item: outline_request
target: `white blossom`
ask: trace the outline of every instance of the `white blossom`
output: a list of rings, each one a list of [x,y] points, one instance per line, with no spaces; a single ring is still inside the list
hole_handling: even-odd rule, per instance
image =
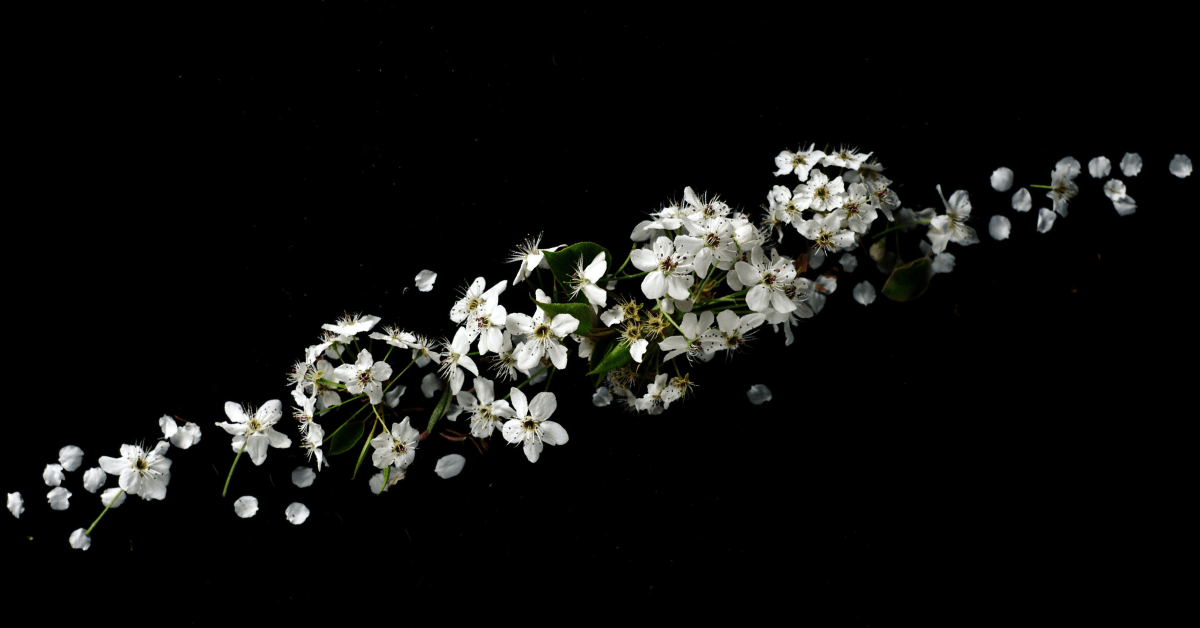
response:
[[[540,233],[536,238],[531,238],[517,248],[515,252],[510,255],[509,262],[520,262],[520,267],[512,282],[513,286],[524,280],[538,268],[548,269],[549,267],[544,255],[547,252],[555,252],[564,245],[558,245],[546,248],[539,248],[541,237]]]
[[[171,447],[166,441],[160,441],[154,448],[148,452],[138,445],[121,445],[119,457],[100,456],[99,461],[100,466],[106,473],[118,476],[118,485],[126,494],[138,495],[147,500],[155,499],[160,500],[165,498],[170,478],[171,460],[162,455]]]
[[[83,483],[84,487],[88,492],[95,493],[106,483],[107,474],[101,467],[93,467],[84,472],[83,477]]]
[[[414,279],[416,286],[420,292],[431,292],[437,277],[437,273],[427,269],[419,272]]]
[[[489,313],[498,300],[499,295],[503,293],[507,286],[504,281],[497,282],[490,288],[485,289],[486,283],[483,276],[474,279],[470,286],[463,290],[462,295],[451,308],[449,316],[452,321],[460,324],[468,320],[478,317],[486,304],[491,301],[491,306],[486,309]]]
[[[512,416],[512,409],[507,400],[503,399],[496,400],[494,392],[494,382],[483,377],[476,377],[473,382],[474,392],[464,391],[457,393],[456,399],[463,409],[471,414],[470,427],[472,436],[478,438],[488,438],[503,418]]]
[[[1108,176],[1111,171],[1111,162],[1105,156],[1099,156],[1094,158],[1089,162],[1088,167],[1090,175],[1094,178],[1102,178]]]
[[[257,498],[250,496],[242,496],[234,502],[234,510],[236,515],[241,518],[251,518],[258,512],[259,504]]]
[[[680,323],[681,334],[669,337],[659,343],[660,350],[667,352],[662,360],[666,361],[686,353],[691,357],[698,357],[703,351],[701,336],[710,329],[714,321],[714,314],[710,311],[703,311],[698,318],[694,313],[686,313]]]
[[[392,465],[398,469],[405,468],[412,462],[415,457],[420,435],[418,431],[410,425],[410,417],[405,417],[403,421],[398,423],[393,423],[390,433],[386,432],[382,433],[371,440],[371,445],[375,450],[372,455],[372,463],[377,468],[382,469]]]
[[[180,449],[187,449],[200,441],[201,433],[199,425],[191,422],[185,422],[181,428],[171,416],[163,415],[158,421],[160,428],[163,432],[165,438],[167,438],[172,445]]]
[[[7,493],[7,508],[17,519],[24,511],[23,499],[20,492],[16,492],[12,493]]]
[[[653,249],[635,249],[630,254],[630,260],[639,270],[648,271],[641,284],[642,293],[649,299],[658,300],[665,293],[676,299],[687,299],[694,280],[691,272],[693,268],[691,257],[684,251],[677,251],[670,238],[663,236],[656,240]]]
[[[765,402],[769,401],[773,398],[771,392],[765,385],[759,384],[754,385],[748,390],[747,395],[753,405],[761,405]]]
[[[773,174],[778,176],[795,172],[801,182],[806,180],[810,170],[826,157],[823,151],[814,150],[815,144],[810,144],[808,151],[800,150],[794,153],[785,149],[775,157],[775,164],[780,169]]]
[[[524,452],[529,462],[536,462],[539,458],[544,444],[559,445],[568,443],[568,433],[556,422],[548,420],[558,406],[554,393],[546,392],[538,393],[530,403],[520,389],[513,388],[510,395],[513,408],[513,417],[502,426],[502,434],[507,442],[514,444],[523,443]]]
[[[855,241],[854,233],[848,229],[843,228],[842,218],[835,212],[831,212],[825,215],[818,214],[798,225],[798,230],[804,237],[813,242],[814,256],[810,260],[810,267],[815,268],[819,263],[814,264],[816,252],[826,254],[851,247]]]
[[[377,316],[364,316],[361,314],[346,314],[335,323],[331,324],[323,324],[322,329],[346,336],[353,337],[359,333],[371,330],[381,319]]]
[[[56,487],[51,490],[47,496],[48,501],[52,509],[58,511],[69,509],[69,499],[73,494],[65,488],[61,487]]]
[[[1010,220],[1006,217],[998,214],[992,216],[989,222],[989,233],[995,240],[1004,240],[1008,238],[1010,233],[1011,227]]]
[[[1169,169],[1172,174],[1179,178],[1184,178],[1191,175],[1193,167],[1190,159],[1187,155],[1179,154],[1175,154],[1169,165]]]
[[[343,364],[336,368],[334,372],[340,381],[344,382],[348,393],[355,395],[366,393],[372,404],[379,404],[383,398],[383,389],[382,382],[392,377],[392,367],[385,362],[375,363],[369,351],[363,350],[358,353],[355,364]]]
[[[943,195],[939,184],[936,188],[946,209],[946,214],[937,216],[931,220],[928,236],[933,245],[934,254],[944,252],[948,242],[955,242],[964,246],[979,242],[975,230],[967,224],[972,208],[967,192],[963,190],[955,191],[948,201]]]
[[[838,151],[829,154],[820,160],[821,165],[828,166],[842,167],[848,170],[854,171],[859,169],[864,161],[874,153],[858,153],[856,148],[848,148],[841,146]]]
[[[1012,170],[1006,167],[1001,167],[993,172],[990,179],[991,185],[997,192],[1007,192],[1011,187],[1013,182],[1014,174]]]
[[[465,457],[459,454],[449,454],[440,458],[435,465],[435,472],[441,479],[448,479],[457,476],[462,470],[465,464]]]
[[[1136,176],[1141,170],[1143,163],[1142,159],[1138,153],[1126,153],[1120,163],[1120,167],[1124,175],[1128,177]]]
[[[231,401],[225,404],[225,413],[234,423],[220,422],[214,423],[233,436],[231,445],[234,452],[241,452],[244,446],[253,463],[258,466],[265,462],[268,446],[275,448],[284,448],[292,446],[290,438],[276,430],[274,426],[282,416],[282,403],[277,399],[269,401],[256,411],[250,408],[245,408]]]
[[[310,510],[303,504],[298,502],[294,502],[289,505],[285,511],[285,515],[288,521],[295,525],[299,525],[305,522],[310,514]]]
[[[566,347],[562,343],[562,339],[576,331],[579,325],[579,320],[573,316],[565,313],[559,313],[547,321],[545,311],[538,307],[532,316],[520,313],[510,313],[506,320],[506,328],[516,334],[526,334],[527,338],[513,352],[517,368],[526,371],[535,367],[547,355],[556,368],[561,370],[566,367],[568,354]]]
[[[72,548],[79,549],[86,551],[91,546],[91,540],[84,528],[77,528],[70,536],[69,541]]]
[[[844,182],[840,176],[836,177],[831,181],[820,169],[811,173],[808,181],[797,188],[797,195],[808,201],[808,209],[815,212],[827,212],[839,207],[844,203],[845,189]]]
[[[856,301],[865,306],[874,302],[876,298],[876,291],[872,284],[867,281],[863,281],[856,285],[852,292],[853,297]]]
[[[752,313],[740,317],[729,309],[720,311],[716,318],[718,329],[711,329],[701,333],[701,345],[706,353],[711,353],[721,350],[733,351],[739,349],[749,339],[751,331],[761,325],[767,319],[763,313]]]
[[[47,464],[43,472],[43,480],[47,486],[56,487],[60,485],[64,478],[63,469],[62,465],[53,463],[51,464]]]
[[[479,375],[478,369],[473,360],[468,355],[471,341],[466,328],[458,328],[454,338],[451,342],[442,344],[445,351],[439,370],[442,378],[449,381],[451,394],[456,394],[461,390],[465,377],[463,370],[469,371],[475,375]]]

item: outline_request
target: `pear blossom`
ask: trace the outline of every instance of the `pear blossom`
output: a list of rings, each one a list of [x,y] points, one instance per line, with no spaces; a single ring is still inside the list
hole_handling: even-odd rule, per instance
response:
[[[657,300],[665,293],[676,299],[687,299],[691,288],[695,280],[691,273],[693,266],[691,258],[686,252],[678,251],[670,239],[664,236],[657,239],[652,250],[646,249],[635,249],[630,254],[630,260],[639,270],[648,271],[641,284],[641,288],[646,298]]]
[[[772,399],[772,395],[769,389],[765,385],[759,384],[754,385],[748,390],[747,395],[752,404],[756,405],[760,405]]]
[[[105,490],[100,497],[101,504],[107,508],[118,508],[124,503],[127,497],[127,493],[118,487],[114,487]]]
[[[300,488],[305,488],[311,486],[316,478],[316,473],[310,468],[305,466],[301,466],[295,468],[291,474],[291,480],[294,485]]]
[[[843,204],[845,192],[844,180],[839,176],[832,180],[819,169],[811,173],[808,182],[804,184],[797,194],[810,201],[808,209],[815,212],[823,212],[830,211],[839,207]]]
[[[20,516],[25,510],[23,503],[23,499],[20,492],[16,492],[12,493],[7,493],[7,508],[14,517],[19,518]]]
[[[613,398],[612,394],[607,387],[599,387],[593,395],[592,400],[593,404],[598,407],[604,407],[609,405]]]
[[[786,186],[775,185],[768,194],[769,207],[778,217],[780,222],[786,224],[795,224],[802,221],[802,212],[808,209],[812,201],[812,197],[803,195],[804,186],[801,184],[790,190]]]
[[[421,388],[423,395],[427,398],[433,398],[436,393],[444,388],[444,382],[437,374],[431,372],[424,376],[421,383]]]
[[[430,292],[432,289],[437,277],[437,273],[427,269],[419,272],[414,279],[415,285],[420,292]]]
[[[771,307],[781,312],[790,312],[796,307],[783,291],[791,284],[797,273],[791,261],[783,257],[776,258],[768,265],[761,247],[756,247],[751,254],[751,263],[738,261],[735,267],[742,285],[751,288],[746,295],[746,303],[752,311],[761,312]]]
[[[435,472],[441,479],[448,479],[457,476],[462,470],[465,464],[465,457],[459,454],[449,454],[440,458],[435,465]]]
[[[369,351],[364,350],[360,351],[354,364],[342,364],[333,371],[340,381],[345,382],[347,392],[354,395],[366,393],[372,404],[379,404],[383,397],[383,387],[381,382],[389,379],[392,375],[392,367],[385,362],[375,363]]]
[[[703,351],[701,336],[711,328],[715,317],[712,311],[704,311],[698,316],[693,313],[686,313],[679,324],[681,334],[669,337],[658,344],[661,350],[667,352],[663,358],[664,362],[686,353],[690,357],[698,357]]]
[[[282,416],[282,405],[279,399],[269,401],[256,411],[252,409],[243,407],[231,401],[225,404],[225,413],[234,423],[219,422],[215,424],[234,436],[231,446],[234,452],[245,450],[250,456],[253,463],[258,467],[266,459],[268,445],[275,448],[285,448],[291,446],[290,438],[276,430],[274,426]],[[108,473],[114,473],[106,467]]]
[[[1143,163],[1142,159],[1138,153],[1126,153],[1120,163],[1120,167],[1124,175],[1128,177],[1136,176],[1141,170]]]
[[[121,445],[119,457],[100,456],[99,461],[100,466],[106,473],[118,476],[118,486],[127,494],[138,495],[147,500],[155,499],[160,500],[165,498],[170,478],[171,460],[162,455],[171,447],[166,441],[160,441],[154,448],[148,452],[140,446],[132,445]]]
[[[661,373],[656,376],[654,381],[647,386],[647,391],[642,398],[636,400],[635,405],[636,409],[646,411],[652,416],[661,414],[678,395],[677,391],[673,392],[668,383],[669,374]]]
[[[885,169],[876,159],[871,159],[871,161],[862,163],[857,169],[844,172],[842,175],[845,183],[863,182],[864,183],[882,178],[881,172]]]
[[[453,341],[442,343],[445,351],[439,370],[443,378],[449,381],[452,394],[457,394],[461,389],[465,378],[463,369],[471,372],[477,376],[479,375],[478,369],[473,360],[467,354],[470,349],[471,342],[468,331],[464,328],[458,328]]]
[[[1022,188],[1014,194],[1012,201],[1012,208],[1019,212],[1029,212],[1032,208],[1031,194],[1027,188]]]
[[[998,192],[1007,192],[1011,187],[1013,182],[1014,174],[1012,170],[1006,167],[1001,167],[993,172],[990,179],[991,186]]]
[[[876,291],[872,284],[867,281],[863,281],[856,285],[852,292],[853,298],[859,303],[865,306],[874,302],[876,298]]]
[[[236,515],[241,518],[251,518],[256,514],[259,508],[259,503],[256,497],[250,496],[242,496],[234,502],[234,510]]]
[[[489,313],[498,300],[499,295],[503,293],[507,286],[504,281],[498,282],[485,290],[486,282],[484,277],[478,277],[464,290],[462,295],[450,310],[450,319],[457,324],[479,316],[486,303],[491,302],[491,307],[486,308]]]
[[[90,536],[86,535],[86,530],[82,528],[78,528],[70,534],[69,542],[72,548],[79,549],[85,551],[90,548],[91,541]]]
[[[864,161],[874,153],[858,153],[856,148],[847,148],[843,146],[837,152],[827,155],[821,159],[820,165],[842,167],[853,171],[859,169]]]
[[[979,242],[978,238],[974,229],[966,224],[972,208],[967,192],[963,190],[958,190],[954,192],[948,201],[943,195],[939,183],[936,187],[946,209],[946,214],[940,215],[932,219],[928,236],[933,245],[934,254],[943,252],[948,242],[955,242],[965,246]]]
[[[58,511],[69,509],[69,499],[73,494],[65,488],[61,487],[56,487],[51,490],[47,496],[48,501],[52,509]]]
[[[1121,198],[1113,201],[1114,206],[1118,214],[1122,216],[1130,215],[1136,211],[1136,203],[1132,196],[1125,195]]]
[[[816,215],[812,218],[801,223],[798,227],[799,232],[806,238],[813,242],[814,255],[819,252],[824,254],[851,247],[855,241],[853,232],[848,229],[843,228],[843,221],[836,211],[825,215]],[[814,268],[820,265],[815,265],[810,257],[810,267]]]
[[[582,256],[576,267],[568,286],[571,290],[571,299],[575,300],[581,291],[593,306],[606,307],[607,292],[596,283],[603,278],[607,269],[607,263],[604,252],[599,252],[585,268]]]
[[[1169,165],[1169,169],[1172,174],[1179,178],[1184,178],[1190,176],[1193,168],[1190,158],[1186,155],[1180,154],[1175,154]]]
[[[1105,156],[1098,156],[1089,161],[1088,166],[1088,171],[1093,178],[1102,178],[1108,176],[1111,171],[1111,163]]]
[[[498,426],[503,418],[512,416],[513,411],[508,401],[504,399],[496,399],[494,392],[494,382],[482,377],[476,377],[473,381],[474,393],[463,391],[457,393],[456,398],[464,411],[469,412],[471,416],[470,422],[471,436],[478,438],[487,438],[492,435],[494,428]]]
[[[418,368],[422,368],[431,362],[440,362],[441,358],[441,354],[433,349],[434,341],[422,335],[417,335],[415,342],[412,343],[412,359],[415,361]]]
[[[892,210],[900,207],[900,200],[894,190],[889,187],[892,181],[881,175],[865,180],[868,193],[872,198],[874,205],[879,211],[883,212],[889,222],[895,222]]]
[[[407,349],[411,348],[411,344],[416,341],[415,335],[396,326],[389,325],[384,327],[381,332],[373,332],[369,334],[369,338],[385,341],[388,345],[403,349]]]
[[[379,316],[364,316],[361,314],[346,314],[335,323],[331,324],[323,324],[322,329],[346,336],[352,337],[362,332],[369,331],[381,320]]]
[[[805,181],[811,169],[826,157],[823,151],[815,150],[815,143],[810,145],[808,151],[800,150],[794,153],[785,149],[775,157],[775,163],[779,170],[774,173],[775,177],[794,172],[798,176],[800,181]]]
[[[64,470],[68,472],[73,472],[80,466],[84,453],[78,446],[69,445],[60,449],[59,456],[59,462]]]
[[[43,480],[47,486],[55,487],[59,486],[64,479],[63,468],[61,464],[47,464],[43,472]]]
[[[1057,214],[1054,212],[1046,208],[1041,208],[1039,212],[1037,224],[1037,229],[1039,233],[1046,233],[1052,228]]]
[[[542,237],[540,233],[536,238],[531,238],[519,247],[509,258],[509,262],[520,262],[520,267],[512,283],[513,287],[524,280],[538,268],[548,269],[549,267],[544,255],[547,252],[554,252],[565,245],[558,245],[546,248],[538,248]]]
[[[96,493],[106,482],[107,474],[101,467],[93,467],[84,472],[83,477],[83,483],[85,490],[92,493]]]
[[[554,393],[546,392],[538,393],[530,402],[520,389],[514,388],[511,392],[511,404],[513,408],[513,417],[502,426],[502,435],[511,444],[523,443],[524,452],[529,462],[536,462],[539,458],[544,444],[559,445],[568,443],[568,433],[556,422],[548,420],[558,406]]]
[[[722,310],[717,316],[718,330],[709,329],[701,334],[701,343],[706,354],[721,350],[733,351],[739,349],[749,339],[751,331],[761,325],[767,319],[763,313],[753,313],[740,317],[730,310]]]
[[[322,466],[329,464],[321,447],[323,443],[324,434],[323,427],[313,422],[304,433],[300,447],[306,451],[306,459],[310,461],[315,453],[317,460],[316,467],[319,472]]]
[[[520,313],[510,313],[506,320],[506,328],[516,334],[527,334],[528,336],[513,352],[517,368],[527,371],[537,365],[544,356],[548,356],[556,368],[561,370],[566,367],[568,354],[566,347],[562,343],[562,339],[575,331],[579,325],[579,320],[566,313],[557,314],[547,322],[545,311],[538,307],[533,316]]]
[[[914,223],[918,223],[926,220],[926,224],[936,216],[936,210],[932,207],[916,212],[910,208],[905,207],[899,210],[899,221],[901,224]],[[916,229],[919,225],[909,224],[906,226],[898,226],[899,231],[903,233]]]
[[[1051,189],[1047,193],[1047,197],[1052,199],[1054,211],[1065,217],[1067,213],[1068,201],[1078,193],[1078,187],[1073,181],[1072,169],[1067,168],[1060,168],[1051,173]]]
[[[289,505],[285,511],[285,515],[288,521],[295,525],[299,525],[305,522],[310,514],[310,510],[303,504],[298,502],[294,502]]]
[[[989,222],[989,234],[996,240],[1003,240],[1008,239],[1011,228],[1011,223],[1007,217],[998,214],[992,216]]]
[[[842,198],[842,205],[834,212],[842,219],[842,224],[846,226],[852,231],[862,235],[866,235],[871,225],[878,215],[865,186],[861,183],[853,183],[847,189],[846,193]]]
[[[410,424],[410,417],[405,417],[403,421],[392,425],[390,433],[384,432],[372,439],[370,443],[375,450],[372,455],[372,463],[377,468],[382,469],[391,465],[398,469],[406,468],[414,460],[420,435]]]

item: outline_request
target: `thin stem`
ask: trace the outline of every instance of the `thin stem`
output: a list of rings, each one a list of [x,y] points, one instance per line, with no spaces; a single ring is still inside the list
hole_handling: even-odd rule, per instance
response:
[[[398,375],[394,376],[384,388],[382,391],[386,393],[394,383],[398,381],[401,376],[416,362],[415,357]]]
[[[385,355],[381,361],[386,363],[386,361],[390,355],[390,354],[395,347],[394,345],[389,345],[389,348]]]
[[[605,281],[614,279],[619,280],[629,279],[641,277],[658,270],[657,268],[652,270],[630,275],[623,276],[617,277],[605,278]]]
[[[347,388],[343,384],[322,378],[318,378],[316,381],[327,386],[331,386],[343,389]]]
[[[552,368],[549,373],[547,379],[546,384],[543,391],[548,391],[553,377],[557,369]]]
[[[872,239],[872,241],[877,240],[885,235],[889,233],[905,227],[923,224],[929,224],[932,220],[922,220],[896,225],[889,228],[875,235]]]
[[[670,315],[670,314],[665,311],[665,309],[661,308],[661,299],[659,302],[661,312],[680,334],[683,338],[688,338],[687,336]]]
[[[1053,189],[1053,186],[1047,185],[1040,185],[1032,184],[1027,187],[1046,189]]]
[[[712,264],[709,269],[703,281],[697,284],[695,293],[692,297],[692,301],[694,302],[702,292],[704,286],[708,281],[716,267],[716,265]]]
[[[105,508],[102,512],[97,518],[85,532],[85,536],[90,536],[90,534],[94,528],[107,511],[111,508],[113,503],[120,497],[124,490],[122,489],[118,491],[118,492]]]
[[[225,497],[235,468],[237,463],[245,449],[248,442],[248,436],[246,436],[242,446],[237,455],[232,465],[222,492],[222,497]]]
[[[379,423],[383,428],[385,433],[389,431],[386,425],[379,414],[378,410],[376,406],[372,405],[372,409]]]
[[[522,388],[534,379],[543,371],[550,367],[545,366],[538,371],[532,376],[520,384],[511,389],[509,393],[504,396],[503,399],[507,399],[510,397],[512,390],[518,389]]]

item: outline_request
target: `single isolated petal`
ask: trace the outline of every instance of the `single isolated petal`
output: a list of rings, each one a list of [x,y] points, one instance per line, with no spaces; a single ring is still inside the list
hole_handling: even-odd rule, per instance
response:
[[[200,442],[201,436],[200,426],[196,423],[188,422],[169,437],[171,445],[181,449],[187,449]]]
[[[1001,215],[993,215],[989,222],[989,232],[992,237],[997,240],[1004,240],[1009,237],[1011,226],[1010,220],[1006,217]]]
[[[422,379],[421,388],[423,395],[427,398],[432,398],[436,393],[444,388],[444,383],[435,372],[430,372]]]
[[[1057,214],[1051,210],[1044,208],[1040,208],[1038,218],[1037,227],[1038,233],[1047,233],[1052,227],[1056,218]]]
[[[1032,208],[1031,194],[1027,188],[1022,188],[1014,194],[1012,201],[1012,208],[1019,212],[1029,212]]]
[[[597,389],[592,398],[593,404],[598,407],[604,407],[609,405],[613,398],[611,393],[607,387],[601,387]]]
[[[23,499],[20,492],[16,492],[12,493],[7,493],[7,509],[17,518],[24,512]]]
[[[1192,172],[1193,168],[1190,158],[1186,155],[1180,154],[1176,154],[1170,163],[1169,168],[1171,173],[1179,178],[1189,177]]]
[[[56,487],[49,492],[47,496],[50,505],[52,509],[57,511],[66,510],[69,506],[69,499],[73,493],[62,487]]]
[[[47,486],[56,487],[60,485],[64,478],[63,469],[62,465],[53,463],[46,466],[43,473],[43,480]]]
[[[100,497],[102,505],[107,508],[119,508],[125,501],[128,495],[116,486],[105,490]]]
[[[769,389],[765,385],[757,384],[751,387],[747,393],[748,397],[752,404],[756,405],[760,405],[772,399],[772,395]]]
[[[1089,163],[1088,168],[1089,172],[1093,178],[1100,178],[1108,176],[1111,171],[1111,162],[1104,156],[1094,157]]]
[[[865,306],[874,302],[876,298],[876,291],[872,284],[867,281],[863,281],[855,286],[852,293],[855,300]]]
[[[78,446],[68,445],[59,450],[59,462],[64,470],[68,472],[73,472],[80,466],[84,453]]]
[[[422,270],[415,278],[415,282],[419,291],[424,292],[428,292],[432,290],[437,274],[429,270]]]
[[[234,510],[238,517],[243,518],[248,518],[252,517],[257,513],[259,506],[258,500],[252,496],[243,496],[236,500],[234,504]]]
[[[993,172],[991,176],[991,185],[996,191],[1005,192],[1011,188],[1013,182],[1014,174],[1012,170],[1006,167],[1001,167]]]
[[[178,430],[178,426],[175,420],[171,417],[167,415],[163,415],[158,421],[159,426],[163,433],[165,438],[170,438],[176,434]]]
[[[309,509],[303,504],[298,502],[294,502],[286,508],[285,514],[288,521],[295,525],[299,525],[305,522],[310,513]]]
[[[107,474],[101,467],[94,467],[84,472],[83,477],[83,483],[85,490],[92,493],[96,493],[106,483]]]
[[[91,541],[90,536],[87,535],[85,529],[81,528],[78,528],[71,534],[69,539],[71,547],[85,551],[90,547]]]
[[[298,467],[291,473],[291,480],[297,487],[304,488],[311,486],[315,480],[316,474],[310,467]]]
[[[437,462],[435,468],[435,472],[440,478],[447,479],[457,476],[462,470],[465,464],[465,457],[459,454],[450,454],[440,458]]]
[[[1132,196],[1125,195],[1121,199],[1113,201],[1115,208],[1119,215],[1124,216],[1132,214],[1136,211],[1136,203]]]
[[[1124,175],[1128,177],[1136,176],[1141,170],[1143,163],[1142,159],[1138,153],[1126,153],[1120,163],[1120,167]]]

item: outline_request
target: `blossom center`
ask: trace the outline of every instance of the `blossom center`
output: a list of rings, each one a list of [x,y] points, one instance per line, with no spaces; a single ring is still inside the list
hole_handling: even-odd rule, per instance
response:
[[[136,469],[140,472],[144,472],[148,469],[148,465],[144,459],[139,457],[135,464]]]

